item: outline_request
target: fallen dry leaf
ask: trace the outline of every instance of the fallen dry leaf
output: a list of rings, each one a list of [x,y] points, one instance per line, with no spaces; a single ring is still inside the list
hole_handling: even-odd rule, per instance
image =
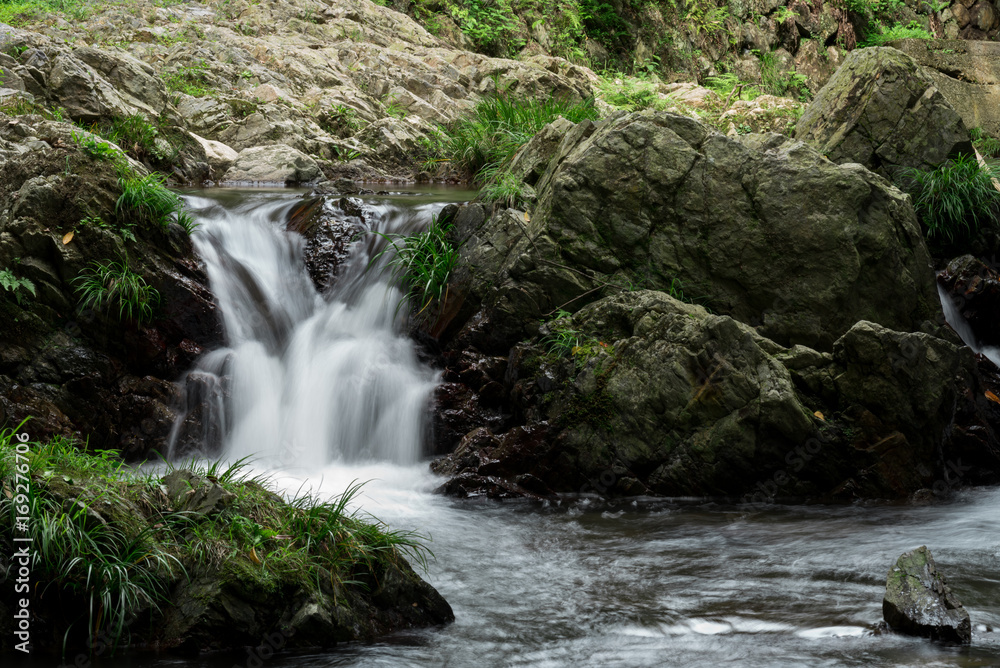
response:
[[[71,230],[63,236],[62,241],[63,245],[67,245],[71,242],[74,237],[74,231]]]
[[[815,411],[813,415],[821,420],[825,421],[825,417],[822,412],[818,411]]]
[[[999,404],[1000,404],[1000,398],[996,394],[989,390],[985,390],[985,397],[990,400]]]

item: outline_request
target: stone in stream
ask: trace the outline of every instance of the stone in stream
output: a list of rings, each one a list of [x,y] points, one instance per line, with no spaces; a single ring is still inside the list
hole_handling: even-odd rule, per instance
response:
[[[902,555],[888,573],[885,596],[883,602],[883,615],[887,624],[896,631],[943,641],[967,644],[971,643],[971,621],[968,613],[946,583],[942,574],[938,572],[933,557],[925,545]]]

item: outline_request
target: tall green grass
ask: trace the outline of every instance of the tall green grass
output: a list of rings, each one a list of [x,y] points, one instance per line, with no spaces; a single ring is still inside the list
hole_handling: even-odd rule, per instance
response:
[[[389,235],[378,232],[374,233],[388,241],[387,247],[374,258],[373,263],[389,253],[388,262],[385,266],[404,287],[405,295],[402,303],[408,300],[421,313],[433,304],[446,300],[449,280],[452,272],[457,265],[459,252],[447,236],[450,225],[440,223],[439,219],[434,219],[423,231],[409,236]]]
[[[489,181],[503,170],[519,149],[546,125],[561,116],[573,122],[598,118],[598,112],[592,99],[580,103],[554,98],[539,100],[517,98],[507,92],[484,98],[478,103],[470,116],[444,128],[439,152],[455,166],[479,182]]]
[[[144,278],[131,270],[126,260],[116,261],[95,261],[75,279],[77,293],[80,299],[80,308],[102,311],[110,311],[117,308],[117,315],[120,320],[134,321],[139,325],[151,320],[160,299],[158,292],[146,282]]]
[[[982,227],[995,224],[1000,210],[1000,193],[994,185],[994,179],[1000,178],[1000,168],[980,166],[975,156],[963,155],[946,161],[932,170],[905,169],[900,175],[900,180],[905,190],[910,193],[915,211],[927,228],[927,235],[930,240],[952,243],[964,241],[976,235]]]
[[[118,181],[121,193],[116,203],[116,214],[130,215],[166,229],[172,221],[176,221],[188,234],[194,231],[196,224],[191,215],[186,211],[182,199],[167,188],[164,177],[156,172],[143,176],[127,168],[120,168]]]

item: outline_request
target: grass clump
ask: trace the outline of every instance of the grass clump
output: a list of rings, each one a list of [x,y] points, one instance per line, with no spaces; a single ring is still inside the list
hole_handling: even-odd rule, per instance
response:
[[[116,203],[116,214],[124,214],[159,226],[165,230],[172,221],[176,221],[189,235],[196,229],[196,224],[190,214],[186,212],[182,199],[166,187],[164,176],[154,173],[142,176],[130,169],[120,167],[118,181],[121,193]]]
[[[858,46],[881,46],[897,40],[906,39],[934,39],[934,35],[927,30],[924,26],[917,21],[912,21],[905,26],[897,24],[887,28],[881,22],[876,22],[872,30],[867,33],[864,41]]]
[[[129,320],[141,324],[152,320],[155,308],[159,303],[159,293],[140,276],[131,270],[125,260],[118,261],[95,261],[75,279],[77,293],[80,299],[80,308],[102,311],[110,311],[116,307],[119,320]]]
[[[1000,151],[1000,140],[987,134],[982,128],[977,127],[970,129],[970,136],[976,149],[985,157],[990,158],[995,157]]]
[[[173,156],[165,152],[157,145],[157,141],[160,137],[160,130],[139,113],[123,117],[116,116],[104,122],[91,126],[90,130],[111,142],[121,147],[127,154],[140,161],[153,161],[160,162],[170,160]]]
[[[481,181],[487,181],[509,163],[518,150],[546,125],[561,116],[574,123],[599,117],[593,100],[578,102],[557,99],[539,100],[517,98],[507,93],[499,93],[485,98],[478,103],[469,117],[442,129],[440,153],[455,166]]]
[[[190,464],[186,470],[138,469],[125,465],[113,451],[84,452],[74,441],[57,437],[46,443],[21,443],[10,429],[0,432],[0,549],[12,555],[15,534],[33,537],[31,606],[36,616],[31,637],[37,643],[61,643],[65,647],[88,647],[97,639],[110,638],[113,645],[158,642],[162,616],[175,592],[182,595],[201,578],[221,579],[225,587],[257,602],[263,619],[293,598],[318,596],[333,590],[339,605],[351,606],[355,596],[346,596],[344,588],[369,592],[385,581],[387,572],[408,556],[423,566],[430,555],[423,538],[411,532],[389,530],[383,523],[351,508],[362,486],[354,482],[341,496],[332,499],[301,493],[288,501],[275,493],[266,476],[251,477],[242,460],[233,464]],[[187,510],[185,493],[169,477],[177,472],[189,486],[218,485],[227,493],[212,509]],[[28,516],[27,533],[16,530],[18,517]]]
[[[591,359],[605,353],[613,354],[613,347],[609,344],[600,340],[573,327],[572,314],[567,311],[559,309],[550,321],[543,322],[543,329],[549,332],[541,341],[541,345],[545,348],[548,355],[558,358],[571,358],[578,369],[583,367]]]
[[[974,156],[962,155],[947,161],[932,170],[909,169],[902,172],[900,176],[904,189],[911,195],[914,209],[926,227],[928,239],[950,243],[963,241],[973,237],[983,227],[995,223],[1000,207],[1000,193],[993,182],[1000,177],[1000,168],[981,166]]]
[[[26,26],[44,19],[52,13],[61,13],[68,19],[78,22],[85,20],[95,13],[103,9],[103,5],[85,0],[4,0],[0,5],[0,23],[5,23],[14,27]]]
[[[405,293],[402,302],[410,302],[421,313],[433,304],[446,302],[449,279],[458,261],[459,252],[448,237],[449,224],[442,224],[436,217],[423,231],[407,236],[374,232],[389,244],[372,261],[377,261],[388,254],[388,262],[384,266],[390,269],[394,278],[402,283]]]

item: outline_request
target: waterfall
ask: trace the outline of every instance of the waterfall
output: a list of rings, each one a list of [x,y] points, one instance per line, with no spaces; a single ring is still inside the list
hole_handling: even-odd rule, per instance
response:
[[[174,427],[169,455],[173,457],[193,451],[233,459],[248,456],[267,465],[314,470],[333,461],[355,462],[378,461],[407,464],[417,461],[428,426],[428,403],[439,376],[419,361],[413,342],[401,333],[400,293],[383,267],[388,258],[377,256],[387,243],[372,232],[406,234],[427,224],[442,204],[403,207],[385,203],[366,206],[366,229],[361,229],[328,294],[319,294],[308,276],[303,254],[304,238],[283,228],[286,215],[302,199],[284,194],[258,194],[248,197],[244,192],[238,204],[226,205],[214,198],[190,195],[186,201],[200,226],[192,238],[203,261],[222,316],[226,347],[204,354],[182,382],[186,403]]]

